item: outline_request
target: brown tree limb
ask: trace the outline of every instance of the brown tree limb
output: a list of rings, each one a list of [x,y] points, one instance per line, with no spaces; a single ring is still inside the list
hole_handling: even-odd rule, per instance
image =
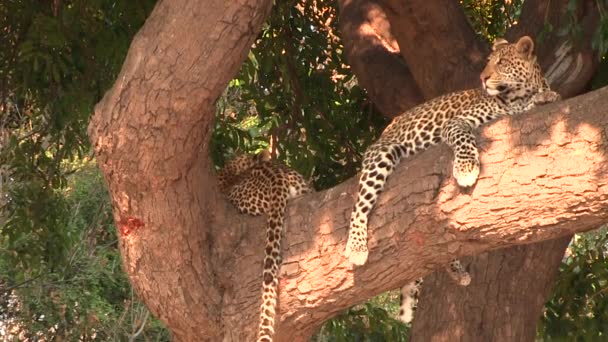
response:
[[[159,2],[133,41],[117,82],[96,107],[89,126],[89,133],[98,161],[109,187],[115,220],[121,233],[120,244],[124,266],[136,291],[154,315],[166,322],[176,340],[191,341],[220,340],[223,334],[221,320],[223,288],[221,279],[223,266],[211,248],[216,237],[210,228],[226,225],[226,215],[217,204],[222,199],[216,190],[216,181],[208,154],[215,102],[243,61],[271,8],[272,2],[267,0],[244,0],[239,2],[176,0]]]
[[[487,45],[478,38],[470,26],[461,5],[457,1],[449,0],[434,1],[420,0],[405,1],[395,0],[380,0],[379,2],[385,10],[390,23],[391,31],[399,44],[400,50],[424,98],[428,100],[443,94],[472,87],[480,84],[478,76],[485,63],[485,58],[488,52]]]
[[[415,314],[423,319],[417,319],[412,328],[411,341],[535,341],[537,329],[536,323],[550,293],[566,248],[571,240],[571,235],[560,238],[527,245],[512,247],[477,256],[469,271],[473,280],[472,286],[467,287],[446,285],[454,282],[448,277],[446,272],[436,272],[426,277],[419,306]],[[441,311],[452,311],[448,314],[437,313]],[[423,303],[432,303],[431,307]],[[479,300],[480,295],[486,300]],[[483,305],[477,305],[481,301]]]
[[[339,0],[340,12],[340,30],[344,45],[347,59],[360,83],[367,91],[370,98],[384,115],[391,118],[422,102],[423,98],[405,62],[400,54],[399,47],[391,32],[391,26],[382,7],[374,1],[368,0]]]

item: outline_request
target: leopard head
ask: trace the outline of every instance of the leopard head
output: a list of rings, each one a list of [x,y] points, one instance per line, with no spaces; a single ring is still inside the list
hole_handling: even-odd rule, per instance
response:
[[[529,36],[523,36],[515,43],[510,43],[504,39],[500,38],[495,41],[493,45],[491,54],[489,55],[487,64],[480,76],[483,88],[489,95],[494,96],[499,95],[524,96],[534,91],[546,86],[540,67],[536,61],[536,57],[534,53],[534,42]]]
[[[247,172],[252,168],[259,164],[270,160],[270,154],[267,150],[255,155],[251,154],[238,154],[233,158],[226,162],[223,168],[219,171],[218,175],[220,190],[223,191],[235,184],[240,178],[240,176]]]

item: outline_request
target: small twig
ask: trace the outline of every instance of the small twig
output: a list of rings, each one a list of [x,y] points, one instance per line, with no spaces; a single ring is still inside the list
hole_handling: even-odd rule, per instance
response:
[[[136,340],[134,339],[142,333],[149,316],[149,310],[146,309],[146,311],[142,322],[141,325],[137,331],[129,337],[129,342],[132,342]]]
[[[7,289],[1,290],[4,293],[9,293],[13,290],[17,288],[27,284],[34,281],[35,280],[42,277],[43,276],[47,274],[39,274],[39,275],[21,282],[21,283],[16,284],[9,287]]]

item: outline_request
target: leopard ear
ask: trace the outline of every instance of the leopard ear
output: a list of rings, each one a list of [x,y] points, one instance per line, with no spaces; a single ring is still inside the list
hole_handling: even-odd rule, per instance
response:
[[[526,58],[528,59],[532,57],[534,50],[534,43],[532,39],[528,36],[524,36],[520,38],[516,44],[516,50]]]
[[[502,38],[496,38],[494,42],[492,47],[492,51],[496,51],[498,48],[500,46],[508,44],[508,42],[506,39]]]
[[[271,158],[271,154],[269,150],[268,149],[264,149],[266,150],[263,150],[256,156],[258,161],[269,161]]]

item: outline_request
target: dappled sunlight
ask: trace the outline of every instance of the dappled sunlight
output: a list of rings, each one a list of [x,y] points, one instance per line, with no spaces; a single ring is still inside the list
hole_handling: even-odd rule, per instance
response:
[[[539,238],[539,234],[550,234],[551,225],[563,226],[583,215],[594,215],[600,208],[586,202],[592,198],[604,198],[608,196],[605,149],[601,123],[594,116],[592,120],[585,120],[576,103],[563,104],[561,102],[550,106],[556,106],[549,114],[542,116],[538,113],[505,119],[494,124],[484,130],[480,145],[482,170],[478,183],[469,194],[465,193],[455,196],[460,190],[454,185],[449,185],[437,196],[438,210],[448,216],[451,228],[462,232],[477,229],[492,243],[511,238],[520,243],[527,243]],[[496,229],[495,225],[500,225],[502,229]]]

